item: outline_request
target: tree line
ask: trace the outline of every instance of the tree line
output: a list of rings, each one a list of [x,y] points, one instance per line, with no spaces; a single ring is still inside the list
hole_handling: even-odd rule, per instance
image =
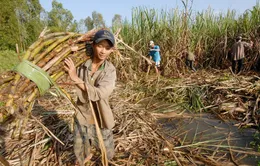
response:
[[[102,14],[95,11],[92,12],[92,15],[78,21],[74,19],[73,14],[69,10],[64,8],[63,5],[55,0],[52,1],[52,7],[51,11],[47,12],[40,4],[39,0],[0,0],[1,9],[0,12],[0,50],[15,50],[17,44],[21,51],[25,50],[35,41],[36,41],[41,31],[47,26],[51,32],[62,32],[67,31],[72,32],[83,33],[89,30],[94,28],[107,27],[107,26],[103,17]],[[122,24],[122,18],[120,14],[115,14],[112,20],[112,25],[117,26]]]

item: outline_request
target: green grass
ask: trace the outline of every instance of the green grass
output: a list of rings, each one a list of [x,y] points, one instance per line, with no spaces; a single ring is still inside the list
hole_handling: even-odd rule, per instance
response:
[[[254,148],[259,152],[260,152],[260,135],[259,131],[257,132],[253,135],[254,139],[254,141],[250,142],[250,145]]]
[[[0,101],[0,107],[4,106],[6,104],[4,102]]]
[[[14,51],[6,50],[4,51],[0,51],[0,73],[3,73],[1,72],[12,70],[12,69],[15,65],[19,63],[19,60],[17,55]]]

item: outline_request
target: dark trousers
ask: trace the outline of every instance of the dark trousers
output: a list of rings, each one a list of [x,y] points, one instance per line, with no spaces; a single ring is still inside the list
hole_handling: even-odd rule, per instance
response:
[[[195,63],[193,61],[186,59],[186,64],[191,70],[196,71],[196,70],[193,65]]]
[[[99,149],[99,144],[96,132],[96,129],[94,124],[85,126],[86,125],[80,125],[76,120],[76,123],[74,125],[74,152],[78,161],[79,165],[82,166],[84,165],[84,161],[86,157],[90,154],[91,149],[91,145],[92,146],[96,148]],[[106,150],[108,160],[110,160],[113,158],[114,154],[114,143],[112,129],[101,129],[101,132]]]
[[[238,73],[242,71],[243,67],[243,63],[244,59],[240,59],[238,60],[233,60],[232,63],[232,69],[233,73],[237,74]],[[237,66],[237,71],[236,69]]]

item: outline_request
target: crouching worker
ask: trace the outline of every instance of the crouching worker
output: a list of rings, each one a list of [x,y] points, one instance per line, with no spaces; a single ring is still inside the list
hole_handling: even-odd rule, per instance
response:
[[[78,165],[85,165],[84,161],[87,157],[91,155],[90,151],[92,147],[99,149],[99,145],[98,138],[96,132],[94,117],[92,113],[93,109],[101,131],[104,143],[106,149],[106,153],[108,160],[112,159],[114,155],[114,144],[112,130],[115,124],[113,114],[108,102],[110,96],[112,92],[115,87],[116,75],[116,70],[112,63],[107,60],[108,56],[113,52],[115,41],[114,37],[112,33],[106,30],[100,30],[94,35],[92,47],[93,49],[93,54],[90,59],[76,69],[73,61],[69,58],[65,60],[65,68],[68,72],[71,79],[76,85],[77,99],[76,103],[80,111],[76,114],[75,118],[74,129],[74,152],[77,158]],[[93,106],[91,109],[91,105]]]

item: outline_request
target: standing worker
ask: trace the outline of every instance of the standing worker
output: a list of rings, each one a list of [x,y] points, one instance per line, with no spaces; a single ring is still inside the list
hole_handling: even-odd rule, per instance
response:
[[[251,40],[250,43],[244,42],[242,40],[242,36],[238,36],[235,43],[233,45],[231,49],[232,63],[232,72],[236,74],[241,72],[243,68],[243,63],[245,56],[245,47],[252,48],[253,44],[253,43]],[[236,71],[236,67],[237,65],[237,69]]]
[[[76,69],[73,61],[69,58],[65,59],[65,69],[67,70],[72,81],[75,83],[77,92],[77,101],[76,103],[80,111],[76,113],[74,128],[74,152],[77,158],[77,163],[81,166],[85,165],[84,161],[90,154],[91,147],[95,147],[99,150],[99,144],[95,126],[95,120],[92,113],[93,109],[97,120],[103,139],[106,151],[106,155],[108,160],[112,159],[114,155],[114,144],[112,130],[115,124],[113,114],[108,101],[110,95],[115,87],[116,75],[116,70],[112,63],[107,60],[108,56],[113,52],[113,48],[115,44],[115,40],[113,34],[106,30],[99,30],[94,36],[92,45],[93,51],[93,56],[82,65]]]
[[[150,41],[149,46],[150,46],[149,55],[151,59],[152,57],[152,59],[155,63],[155,70],[158,75],[159,73],[160,63],[161,59],[160,52],[160,48],[157,44],[156,46],[153,41]]]
[[[186,59],[186,64],[191,70],[196,71],[196,69],[194,67],[195,58],[195,54],[194,53],[189,51],[185,51],[184,53],[186,58],[185,61]]]

